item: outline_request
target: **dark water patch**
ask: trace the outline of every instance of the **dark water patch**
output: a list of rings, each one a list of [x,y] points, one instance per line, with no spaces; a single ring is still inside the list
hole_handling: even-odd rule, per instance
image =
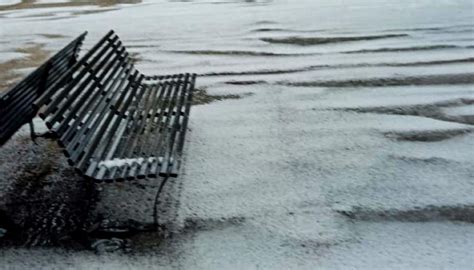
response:
[[[349,54],[366,53],[374,53],[395,52],[402,52],[419,51],[436,50],[451,49],[464,48],[459,46],[453,45],[433,45],[429,46],[418,46],[410,47],[390,48],[368,49],[343,52],[343,53]]]
[[[205,89],[200,88],[200,89],[195,90],[194,94],[193,95],[193,99],[192,104],[195,105],[207,104],[212,102],[219,101],[227,99],[239,99],[243,97],[239,95],[227,94],[229,95],[209,95]]]
[[[390,35],[381,35],[359,36],[332,37],[296,37],[298,36],[283,38],[261,38],[259,39],[265,42],[275,44],[286,44],[302,46],[309,46],[326,44],[337,43],[349,42],[360,41],[366,41],[391,38],[408,37],[408,34],[392,34]]]
[[[257,21],[253,24],[258,25],[271,25],[278,24],[277,22],[269,20],[261,20]]]
[[[351,241],[352,240],[345,240],[337,239],[339,240],[331,239],[327,240],[321,239],[309,239],[304,237],[298,238],[289,237],[289,238],[282,241],[281,246],[291,250],[294,252],[300,250],[306,254],[313,254],[313,256],[321,256],[319,257],[325,256],[329,252],[331,248],[342,245]]]
[[[321,65],[317,65],[319,66],[310,66],[301,68],[287,69],[270,69],[250,71],[241,71],[235,72],[231,71],[227,72],[212,72],[200,74],[199,76],[205,76],[209,77],[216,76],[233,76],[254,75],[272,75],[285,74],[296,73],[300,72],[309,71],[322,68],[327,68],[331,66]]]
[[[103,239],[118,238],[123,239],[127,238],[146,232],[152,232],[156,233],[160,230],[155,224],[143,222],[131,219],[123,220],[115,220],[102,218],[96,222],[94,228],[89,229],[88,236],[93,239]]]
[[[441,65],[445,64],[468,63],[474,63],[474,58],[465,58],[461,59],[437,60],[432,61],[420,62],[396,63],[361,63],[351,64],[329,65],[315,65],[307,66],[299,68],[279,69],[265,69],[261,70],[241,71],[212,72],[198,74],[200,76],[212,77],[215,76],[234,76],[257,75],[272,75],[287,74],[311,71],[325,69],[335,69],[352,68],[375,67],[399,67],[420,66]]]
[[[104,13],[112,11],[116,11],[120,9],[116,8],[106,8],[108,9],[102,8],[104,9],[91,10],[87,10],[75,11],[71,14],[74,16],[83,15],[97,14],[100,13]]]
[[[400,106],[392,106],[370,107],[348,108],[337,109],[337,110],[350,111],[361,113],[375,113],[379,114],[404,115],[419,116],[438,120],[458,123],[463,124],[474,125],[474,117],[464,116],[454,116],[446,114],[442,109],[469,105],[474,104],[474,99],[464,98],[459,98],[430,104],[424,104]],[[435,138],[440,136],[435,135],[427,135]],[[449,134],[445,135],[449,137]]]
[[[310,33],[323,32],[327,30],[301,30],[282,28],[278,28],[266,27],[262,27],[264,28],[259,28],[251,30],[250,32],[260,33],[271,32],[280,32],[299,33]]]
[[[259,28],[251,30],[251,32],[279,32],[288,31],[287,29],[279,28]]]
[[[471,125],[474,125],[474,115],[449,115],[445,118],[455,122]]]
[[[29,14],[21,16],[17,16],[16,18],[21,19],[25,18],[26,19],[31,19],[27,21],[38,21],[47,20],[47,17],[52,17],[56,15],[56,13],[52,12],[44,12],[46,13],[33,14]],[[59,18],[63,18],[67,17],[68,18],[72,16],[63,16]]]
[[[94,226],[91,227],[85,236],[87,237],[87,247],[99,255],[112,253],[121,254],[135,252],[142,252],[155,247],[159,246],[167,235],[165,232],[166,228],[163,226],[131,219],[123,220],[118,220],[104,219],[102,215],[99,221],[95,222]]]
[[[448,42],[468,42],[472,43],[474,41],[474,37],[470,37],[466,38],[452,38],[448,40],[439,40],[445,42],[447,41]],[[463,48],[469,49],[469,46],[467,46]]]
[[[293,86],[310,87],[376,87],[399,86],[405,86],[444,85],[459,85],[474,84],[474,73],[465,73],[463,74],[447,74],[431,75],[417,76],[395,77],[360,79],[321,81],[291,82],[282,82],[281,84]]]
[[[232,72],[213,72],[200,74],[199,76],[204,76],[208,77],[217,76],[232,76],[253,75],[273,75],[284,74],[295,73],[309,70],[311,69],[307,69],[303,68],[302,69],[298,69],[278,70],[262,70],[252,71]]]
[[[474,205],[454,205],[448,206],[440,205],[442,206],[429,205],[424,207],[416,207],[412,209],[403,210],[397,209],[373,209],[361,207],[353,207],[349,210],[337,210],[337,212],[353,220],[368,221],[390,221],[413,222],[425,222],[448,221],[458,221],[470,223],[474,223]]]
[[[174,51],[166,51],[169,52],[183,54],[197,55],[201,55],[224,56],[258,56],[273,57],[271,56],[280,57],[287,57],[315,55],[317,54],[293,54],[277,53],[269,52],[247,51],[234,51],[228,50],[230,51],[224,50],[196,50],[182,51],[176,50]]]
[[[424,62],[401,63],[387,63],[383,65],[396,67],[409,66],[420,66],[439,65],[447,64],[466,63],[472,63],[474,62],[474,58],[463,58],[459,59],[441,60],[428,61]]]
[[[460,34],[473,33],[474,31],[474,29],[450,29],[452,30],[447,30],[441,31],[441,33],[446,34]]]
[[[444,158],[436,157],[430,157],[426,158],[409,156],[389,155],[390,158],[393,159],[397,160],[414,164],[426,165],[428,164],[438,166],[449,165],[447,164],[457,163],[456,161],[450,160]]]
[[[37,22],[44,21],[50,21],[61,20],[74,18],[74,15],[66,15],[56,16],[56,14],[52,14],[47,16],[51,16],[52,17],[41,19],[33,19],[29,21],[39,21]]]
[[[131,243],[130,245],[131,247],[131,251],[134,253],[150,252],[150,250],[153,250],[157,248],[160,248],[164,242],[165,237],[161,232],[155,231],[149,231],[147,232],[142,232],[138,234],[136,234],[129,238]]]
[[[241,225],[246,221],[246,217],[235,216],[237,217],[232,217],[216,219],[208,218],[210,219],[196,218],[187,218],[184,222],[184,226],[183,231],[186,232],[207,231],[212,230],[217,230],[224,229],[231,226],[237,226]]]
[[[456,137],[465,135],[473,132],[473,129],[455,129],[451,130],[443,130],[423,131],[401,132],[388,132],[383,134],[388,138],[393,139],[398,141],[421,142],[435,142],[447,140]]]
[[[66,38],[67,36],[59,34],[51,34],[45,33],[43,34],[37,34],[40,36],[50,39],[57,39]]]
[[[261,80],[239,80],[241,81],[231,80],[233,81],[228,81],[224,82],[227,84],[234,85],[252,85],[261,84],[265,84],[268,82]]]
[[[420,113],[421,110],[428,110],[434,111],[441,108],[446,108],[463,106],[470,105],[474,104],[474,99],[464,98],[457,98],[454,99],[432,103],[433,104],[422,104],[414,105],[396,106],[368,107],[350,108],[346,108],[342,110],[348,110],[365,113],[381,113],[385,114],[406,115],[425,115]]]
[[[88,219],[90,211],[94,206],[97,198],[96,190],[92,183],[83,179],[67,164],[55,142],[44,139],[37,139],[37,145],[28,141],[12,140],[0,149],[0,157],[4,162],[0,164],[0,186],[5,185],[5,180],[11,186],[5,190],[0,189],[1,212],[0,227],[8,230],[6,236],[0,241],[0,245],[53,246],[70,246],[71,242],[79,243],[84,239],[76,238],[88,225]]]
[[[127,45],[127,48],[157,48],[161,47],[160,45],[156,44],[152,45]]]
[[[407,28],[391,29],[383,31],[385,32],[403,32],[410,31],[408,32],[426,31],[438,31],[444,29],[443,27],[421,27],[417,28]]]
[[[139,62],[142,62],[144,60],[140,53],[136,52],[130,52],[129,56],[130,56],[131,63],[135,64]]]
[[[406,28],[402,28],[390,29],[382,31],[383,32],[435,32],[440,32],[444,33],[456,31],[461,31],[468,30],[472,31],[472,29],[474,25],[470,25],[469,24],[465,25],[454,25],[450,26],[430,27],[424,27]],[[469,28],[467,29],[464,28]]]

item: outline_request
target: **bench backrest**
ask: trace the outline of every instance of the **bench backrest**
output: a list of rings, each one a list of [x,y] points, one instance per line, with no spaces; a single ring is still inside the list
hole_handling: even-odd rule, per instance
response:
[[[0,95],[0,146],[4,144],[21,126],[31,121],[38,111],[33,105],[41,95],[48,91],[57,79],[67,73],[68,69],[75,64],[77,60],[77,56],[83,41],[87,33],[86,32],[75,39],[48,60],[11,89]],[[63,85],[66,81],[66,80],[63,81]]]

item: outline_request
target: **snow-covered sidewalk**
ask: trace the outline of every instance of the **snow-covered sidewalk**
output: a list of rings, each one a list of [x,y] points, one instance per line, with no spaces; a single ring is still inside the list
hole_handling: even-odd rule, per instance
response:
[[[53,50],[61,44],[40,34],[79,33],[86,29],[92,30],[85,47],[113,27],[137,58],[139,68],[145,73],[199,72],[198,85],[212,95],[240,95],[238,99],[226,99],[192,107],[182,175],[166,185],[167,200],[161,208],[161,220],[172,233],[170,238],[158,239],[146,234],[140,239],[151,247],[126,254],[97,255],[87,251],[67,251],[59,249],[0,249],[1,268],[144,269],[471,269],[474,264],[474,131],[472,109],[474,103],[472,30],[473,4],[468,0],[415,2],[386,0],[328,1],[217,1],[149,1],[94,14],[98,7],[79,7],[91,10],[90,14],[77,15],[74,8],[24,10],[0,13],[1,34],[7,38],[0,43],[0,51],[11,52],[29,42],[40,43]],[[136,194],[122,184],[117,188],[119,196],[103,191],[107,211],[151,219],[150,211],[140,212],[126,205],[129,201],[150,201],[154,195],[151,183]],[[143,197],[132,197],[147,192]]]

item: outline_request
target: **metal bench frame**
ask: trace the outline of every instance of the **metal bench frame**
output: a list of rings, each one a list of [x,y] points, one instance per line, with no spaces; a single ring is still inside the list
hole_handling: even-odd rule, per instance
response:
[[[78,172],[87,177],[98,181],[129,180],[135,179],[177,176],[182,160],[182,154],[196,76],[195,74],[179,74],[167,76],[145,76],[136,69],[124,46],[114,31],[110,31],[81,58],[77,59],[78,52],[86,33],[76,39],[1,98],[18,105],[0,106],[2,114],[5,110],[7,117],[1,118],[0,127],[8,126],[8,130],[0,130],[1,139],[3,143],[22,125],[30,121],[37,114],[43,119],[62,147],[70,165],[74,166]],[[27,91],[36,92],[27,96],[16,93],[31,81],[42,86]],[[74,47],[74,60],[63,66],[64,59],[60,57],[70,50],[70,46]],[[11,117],[21,119],[17,125],[10,125]],[[43,76],[33,75],[40,72]]]

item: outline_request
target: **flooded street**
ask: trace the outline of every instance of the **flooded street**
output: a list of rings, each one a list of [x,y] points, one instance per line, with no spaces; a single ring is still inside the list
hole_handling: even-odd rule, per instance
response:
[[[470,269],[474,263],[474,3],[470,0],[434,1],[352,0],[252,0],[162,1],[0,0],[0,92],[5,90],[76,36],[87,30],[89,34],[83,47],[86,51],[110,29],[114,29],[133,56],[140,71],[149,75],[193,72],[198,74],[197,87],[209,98],[192,107],[182,175],[167,186],[168,203],[162,207],[160,220],[170,231],[170,237],[127,254],[97,255],[90,251],[69,251],[53,248],[10,248],[0,250],[0,269],[19,268],[118,269]],[[138,219],[152,220],[150,215],[122,209],[122,204],[109,207]],[[156,240],[145,235],[142,240],[148,244]]]

